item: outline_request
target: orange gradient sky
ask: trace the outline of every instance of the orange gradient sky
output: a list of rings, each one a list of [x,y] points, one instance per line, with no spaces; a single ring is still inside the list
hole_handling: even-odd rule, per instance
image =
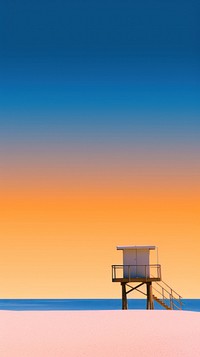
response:
[[[0,194],[1,198],[0,214],[1,230],[1,250],[0,254],[1,270],[1,298],[44,298],[89,298],[120,297],[120,285],[111,281],[111,264],[122,264],[121,252],[116,251],[116,245],[156,245],[159,249],[159,261],[162,266],[162,278],[183,296],[189,298],[198,298],[200,291],[197,281],[199,276],[200,224],[200,189],[197,172],[198,162],[194,159],[180,162],[179,156],[172,159],[172,154],[162,151],[159,155],[153,151],[134,154],[121,151],[121,158],[116,151],[107,149],[108,155],[93,151],[91,155],[81,150],[69,160],[59,149],[49,163],[46,154],[42,153],[33,160],[29,152],[22,156],[19,151],[4,164],[4,174],[1,178]]]

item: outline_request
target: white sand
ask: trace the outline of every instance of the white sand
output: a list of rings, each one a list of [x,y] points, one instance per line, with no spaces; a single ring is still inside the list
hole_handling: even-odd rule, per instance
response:
[[[22,312],[0,311],[0,357],[7,357],[80,357],[84,356],[89,357],[128,357],[136,356],[141,357],[145,356],[160,357],[164,356],[175,357],[200,357],[200,313],[195,312],[155,311],[127,310],[129,311],[62,311]]]

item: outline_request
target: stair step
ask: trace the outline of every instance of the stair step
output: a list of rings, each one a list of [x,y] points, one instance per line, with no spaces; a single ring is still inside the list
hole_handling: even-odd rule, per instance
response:
[[[166,309],[169,310],[173,310],[171,308],[160,299],[158,298],[154,295],[152,295],[153,299]]]

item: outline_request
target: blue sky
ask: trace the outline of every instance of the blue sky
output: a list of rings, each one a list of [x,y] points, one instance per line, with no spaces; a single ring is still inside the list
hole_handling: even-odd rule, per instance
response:
[[[115,57],[132,59],[136,56],[165,57],[190,57],[199,55],[198,41],[199,29],[198,20],[199,2],[194,0],[170,1],[161,2],[157,0],[134,2],[130,0],[120,1],[86,1],[81,0],[67,1],[49,1],[45,0],[30,2],[23,0],[17,1],[1,1],[1,32],[3,32],[2,41],[3,52],[5,56],[34,57],[52,57],[59,58],[65,55],[67,59],[84,57],[89,58],[93,57],[104,58]]]
[[[0,32],[1,36],[0,49],[1,58],[0,74],[1,78],[0,95],[1,128],[7,133],[20,127],[30,136],[33,129],[39,132],[43,126],[54,132],[56,125],[61,132],[65,129],[82,130],[84,136],[87,130],[89,135],[98,130],[103,132],[114,126],[119,131],[129,131],[139,127],[155,129],[163,126],[169,132],[177,131],[194,132],[199,131],[200,93],[199,83],[200,75],[200,50],[199,43],[200,27],[199,23],[200,5],[198,1],[145,1],[136,2],[128,0],[124,1],[35,1],[3,1],[0,6]]]

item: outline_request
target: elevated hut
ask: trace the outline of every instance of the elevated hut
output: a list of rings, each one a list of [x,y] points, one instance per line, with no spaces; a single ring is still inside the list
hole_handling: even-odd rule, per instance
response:
[[[127,309],[128,306],[127,301],[127,295],[134,290],[136,290],[143,294],[147,296],[147,309],[154,309],[154,301],[155,301],[167,309],[182,309],[181,296],[178,294],[164,282],[161,283],[161,266],[158,262],[158,250],[156,246],[144,245],[146,246],[136,246],[133,245],[129,246],[117,246],[117,250],[122,250],[123,254],[123,265],[112,265],[112,282],[121,282],[122,292],[122,309]],[[156,263],[151,264],[151,259],[152,251],[156,251]],[[152,283],[158,284],[154,290],[161,296],[157,297],[153,292],[153,288]],[[146,293],[142,292],[139,288],[144,285],[146,285]],[[134,286],[129,284],[137,284]]]

